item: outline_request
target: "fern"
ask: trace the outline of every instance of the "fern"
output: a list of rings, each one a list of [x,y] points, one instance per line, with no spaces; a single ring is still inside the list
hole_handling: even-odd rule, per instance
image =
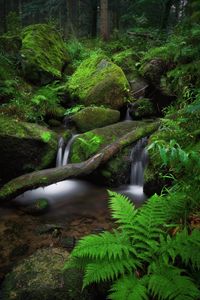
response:
[[[199,299],[200,294],[198,289],[189,277],[182,274],[184,270],[178,268],[170,265],[166,265],[162,263],[157,262],[152,264],[149,268],[150,272],[149,278],[148,289],[153,296],[158,296],[159,299],[167,299],[186,300],[186,299],[190,300]]]
[[[111,232],[104,232],[97,235],[91,235],[81,239],[71,254],[71,261],[67,263],[66,267],[77,267],[84,270],[83,288],[94,282],[98,283],[101,281],[112,281],[113,285],[110,291],[109,299],[114,300],[145,300],[152,296],[162,300],[187,300],[198,299],[200,296],[195,278],[190,277],[196,270],[200,269],[200,232],[195,230],[190,234],[185,230],[174,236],[170,236],[167,231],[172,212],[174,207],[172,199],[155,195],[140,209],[136,210],[131,202],[125,196],[109,191],[110,198],[109,203],[112,215],[118,225],[118,229]]]
[[[112,286],[111,293],[109,296],[109,299],[114,300],[122,299],[131,300],[148,300],[149,298],[147,294],[147,289],[145,285],[145,277],[141,279],[139,279],[133,274],[131,274],[120,279]]]

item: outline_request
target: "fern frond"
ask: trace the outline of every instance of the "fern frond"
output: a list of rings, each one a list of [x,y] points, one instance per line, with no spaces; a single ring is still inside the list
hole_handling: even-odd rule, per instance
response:
[[[133,224],[134,226],[135,216],[136,216],[138,211],[135,208],[133,204],[128,198],[123,195],[116,193],[117,192],[108,191],[109,197],[110,195],[109,202],[109,206],[111,210],[111,213],[112,217],[119,226],[121,228],[127,231],[127,230],[132,229]]]
[[[171,258],[172,262],[174,262],[176,258],[177,257],[181,257],[182,261],[185,265],[192,265],[193,268],[200,269],[200,231],[198,230],[193,230],[191,234],[190,234],[185,230],[181,231],[183,232],[177,233],[175,237],[171,237],[169,236],[168,235],[167,240],[165,240],[161,238],[160,247],[160,251],[159,249],[160,254],[167,263]]]
[[[154,195],[142,208],[136,216],[135,221],[134,230],[132,236],[133,244],[137,252],[141,252],[140,257],[144,260],[148,260],[151,255],[156,252],[159,245],[158,240],[160,236],[165,234],[164,229],[163,231],[163,226],[166,221],[166,215],[163,209],[163,202],[161,197]]]
[[[115,230],[112,233],[108,232],[104,232],[97,235],[91,235],[87,236],[80,240],[73,252],[72,255],[75,257],[87,257],[93,259],[102,259],[105,257],[109,258],[110,260],[118,258],[119,259],[123,256],[129,256],[129,254],[132,250],[132,247],[130,241],[126,235],[122,233]]]
[[[123,275],[127,273],[127,272],[131,273],[139,267],[141,267],[137,259],[130,257],[125,256],[120,259],[121,260],[118,259],[110,261],[109,260],[104,258],[103,260],[94,261],[94,262],[87,265],[85,269],[85,273],[83,283],[83,288],[92,283],[96,282],[114,280],[120,275]]]
[[[190,300],[199,299],[200,293],[198,289],[195,285],[190,278],[182,274],[184,270],[168,265],[159,263],[153,263],[149,268],[150,272],[149,279],[148,290],[152,293],[154,297],[157,296],[160,300],[164,300],[181,299],[181,300],[186,299]]]
[[[116,281],[116,283],[112,286],[111,290],[111,294],[109,295],[108,299],[115,300],[120,300],[124,299],[129,300],[147,300],[149,299],[147,289],[145,285],[145,278],[139,279],[133,274],[126,276]]]

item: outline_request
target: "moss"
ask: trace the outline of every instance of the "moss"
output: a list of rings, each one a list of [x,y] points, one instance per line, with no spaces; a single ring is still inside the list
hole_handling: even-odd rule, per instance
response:
[[[72,119],[75,123],[77,128],[82,132],[88,131],[93,129],[98,128],[112,124],[118,122],[120,118],[120,112],[115,110],[108,109],[99,107],[89,107],[84,109],[72,116]]]
[[[30,171],[41,169],[50,166],[53,162],[55,158],[57,149],[57,135],[51,131],[43,127],[29,123],[21,122],[12,119],[4,116],[0,116],[0,154],[1,158],[0,167],[1,172],[0,175],[1,179],[3,182],[20,175]]]
[[[112,186],[118,186],[124,184],[128,184],[130,181],[130,164],[131,166],[130,157],[130,153],[133,146],[129,146],[124,148],[118,153],[110,160],[99,170],[100,174],[102,177],[102,181],[106,183],[107,185]]]
[[[132,49],[127,49],[113,55],[112,59],[114,63],[121,67],[123,71],[124,71],[126,75],[129,74],[135,77],[136,74],[138,73],[136,65],[140,58],[136,54]]]
[[[19,300],[23,299],[36,300],[61,300],[65,299],[72,300],[92,300],[97,299],[98,296],[95,288],[87,288],[82,291],[83,273],[76,269],[71,269],[63,271],[64,263],[68,258],[68,252],[59,248],[51,248],[47,249],[40,249],[26,259],[22,261],[7,275],[3,284],[3,300]]]
[[[111,125],[101,128],[95,129],[93,130],[80,135],[75,139],[73,144],[72,144],[70,156],[70,162],[74,163],[76,162],[80,162],[85,160],[92,156],[94,154],[98,152],[106,146],[112,143],[117,139],[122,136],[131,131],[135,128],[135,129],[145,124],[145,123],[141,122],[133,121],[131,122],[122,122]],[[94,148],[93,146],[92,151],[88,151],[88,148],[83,145],[85,140],[87,145],[92,145],[92,139],[94,139],[94,137],[97,137],[99,142],[98,143],[94,143]]]
[[[85,105],[96,104],[103,104],[109,107],[114,108],[119,108],[125,103],[125,99],[129,86],[128,82],[121,68],[117,66],[108,59],[105,55],[95,53],[83,62],[69,80],[67,87],[72,97],[77,98]]]
[[[22,46],[21,55],[23,59],[22,63],[25,75],[29,79],[35,82],[45,82],[47,83],[54,78],[61,78],[61,72],[63,67],[65,63],[69,61],[66,48],[64,43],[58,31],[53,27],[49,25],[45,24],[34,24],[36,25],[31,25],[25,28],[22,33]]]

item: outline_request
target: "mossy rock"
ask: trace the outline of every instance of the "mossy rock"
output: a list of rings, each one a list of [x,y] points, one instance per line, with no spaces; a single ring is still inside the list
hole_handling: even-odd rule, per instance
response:
[[[129,113],[133,119],[141,119],[147,117],[151,117],[156,116],[157,112],[152,101],[150,99],[144,98],[142,99],[140,99],[131,104]]]
[[[85,132],[93,129],[102,127],[118,122],[120,118],[120,112],[116,110],[106,108],[96,107],[88,107],[75,114],[71,117],[72,121],[74,122],[76,126],[81,132]]]
[[[31,171],[42,169],[47,167],[53,165],[56,156],[57,148],[57,135],[52,131],[44,127],[35,124],[20,122],[11,118],[2,115],[0,118],[0,158],[1,156],[0,165],[0,177],[2,182],[5,182],[13,178]]]
[[[50,82],[54,79],[60,79],[62,75],[62,70],[65,65],[69,62],[69,58],[67,52],[66,47],[58,31],[52,26],[45,24],[36,24],[26,27],[22,32],[22,47],[21,51],[22,63],[22,67],[26,78],[34,83],[39,84],[46,84]]]
[[[73,75],[72,75],[67,84],[67,88],[69,91],[72,97],[78,99],[83,105],[90,106],[91,104],[104,105],[110,108],[117,109],[122,107],[126,101],[126,97],[128,94],[129,88],[129,84],[121,68],[116,65],[109,60],[104,54],[93,54],[81,64]]]
[[[168,70],[168,62],[167,62],[160,58],[155,58],[149,61],[146,61],[142,64],[140,69],[140,73],[148,82],[154,86],[159,89],[160,87],[161,78]]]
[[[64,263],[68,258],[68,252],[59,248],[50,248],[48,249],[42,249],[37,251],[31,256],[24,260],[7,275],[3,284],[3,300],[19,300],[23,299],[36,300],[61,300],[65,299],[72,300],[92,300],[96,299],[89,292],[86,288],[82,293],[82,273],[79,271],[74,269],[63,272]]]
[[[100,176],[100,180],[105,184],[111,187],[117,187],[124,184],[128,184],[130,183],[130,179],[131,163],[130,156],[133,145],[131,145],[124,148],[119,152],[110,160],[102,167],[98,170],[98,176]]]
[[[41,199],[37,199],[33,204],[26,206],[23,207],[23,205],[20,209],[26,213],[34,215],[38,215],[45,214],[49,209],[50,205],[48,200],[44,198],[39,198]]]

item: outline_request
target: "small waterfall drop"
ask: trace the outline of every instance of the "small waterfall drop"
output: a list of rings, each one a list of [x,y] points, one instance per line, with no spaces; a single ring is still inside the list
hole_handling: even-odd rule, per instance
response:
[[[148,162],[148,156],[147,149],[146,151],[145,147],[147,144],[147,138],[145,137],[138,141],[131,151],[131,157],[130,155],[131,163],[131,167],[130,186],[133,191],[134,189],[134,193],[139,195],[143,195],[144,177],[144,171],[146,166]]]
[[[67,165],[69,157],[71,146],[74,140],[77,136],[78,135],[73,135],[67,144],[65,148],[65,149],[62,161],[62,166],[63,166]]]
[[[127,109],[125,119],[124,121],[131,121],[132,119],[131,115],[130,114],[130,109],[128,106]]]
[[[58,143],[58,149],[56,161],[56,167],[58,167],[62,166],[63,149],[64,145],[64,141],[63,137],[60,137]]]

